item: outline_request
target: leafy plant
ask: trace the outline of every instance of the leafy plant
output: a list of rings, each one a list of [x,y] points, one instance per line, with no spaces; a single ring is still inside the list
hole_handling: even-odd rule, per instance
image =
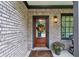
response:
[[[58,42],[54,42],[52,45],[52,49],[54,50],[55,54],[59,55],[62,49],[64,49],[64,47],[65,47],[63,43]]]

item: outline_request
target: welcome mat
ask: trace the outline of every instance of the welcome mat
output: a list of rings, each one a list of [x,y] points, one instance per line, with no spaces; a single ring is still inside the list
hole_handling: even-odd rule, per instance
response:
[[[52,52],[49,50],[33,50],[35,51],[32,50],[29,56],[30,57],[53,57]]]

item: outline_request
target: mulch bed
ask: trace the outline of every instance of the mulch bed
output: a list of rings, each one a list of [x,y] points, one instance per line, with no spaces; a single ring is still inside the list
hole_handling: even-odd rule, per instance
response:
[[[52,52],[49,50],[32,50],[29,56],[30,57],[53,57]]]

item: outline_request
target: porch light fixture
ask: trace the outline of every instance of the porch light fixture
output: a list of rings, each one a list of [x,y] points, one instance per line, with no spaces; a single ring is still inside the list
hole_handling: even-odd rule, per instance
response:
[[[58,20],[57,16],[54,16],[53,19],[54,19],[54,23],[57,23],[58,21]]]

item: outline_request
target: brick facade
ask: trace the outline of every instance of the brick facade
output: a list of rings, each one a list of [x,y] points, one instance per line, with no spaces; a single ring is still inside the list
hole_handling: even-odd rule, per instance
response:
[[[33,30],[32,25],[33,27],[32,23],[32,19],[33,21],[32,16],[35,15],[48,15],[49,17],[49,46],[51,49],[51,44],[56,41],[60,41],[64,43],[66,45],[66,49],[69,45],[70,43],[70,41],[65,40],[61,40],[61,13],[73,13],[73,9],[30,9],[28,10],[26,6],[25,6],[23,2],[14,2],[16,1],[12,2],[8,1],[9,2],[5,1],[7,2],[0,1],[0,56],[3,57],[1,56],[8,57],[6,56],[13,57],[20,57],[18,56],[22,57],[26,55],[27,51],[32,49],[33,45]],[[59,20],[57,24],[53,23],[53,16],[55,16],[56,14]]]
[[[20,56],[25,56],[27,52],[27,25],[26,27],[27,23],[27,20],[26,22],[27,18],[27,13],[28,9],[26,7],[23,2],[15,2],[5,1],[7,2],[0,1],[0,56],[3,57],[1,56],[7,57],[5,56],[14,57],[14,56],[17,57],[15,56],[20,57],[18,56],[22,57]]]
[[[29,47],[27,48],[32,49],[33,43],[33,34],[32,36],[33,31],[32,24],[34,22],[32,22],[34,14],[35,15],[46,15],[47,16],[48,14],[49,18],[49,46],[51,49],[51,44],[56,41],[59,41],[65,44],[65,48],[66,50],[71,43],[71,41],[69,40],[61,40],[61,13],[73,13],[73,9],[69,8],[70,9],[29,9],[29,15],[28,16],[29,20],[27,20],[28,24],[28,28],[27,31],[28,29],[28,34],[27,39],[28,37],[28,43]],[[58,18],[58,22],[56,25],[53,21],[53,16],[57,16]]]

